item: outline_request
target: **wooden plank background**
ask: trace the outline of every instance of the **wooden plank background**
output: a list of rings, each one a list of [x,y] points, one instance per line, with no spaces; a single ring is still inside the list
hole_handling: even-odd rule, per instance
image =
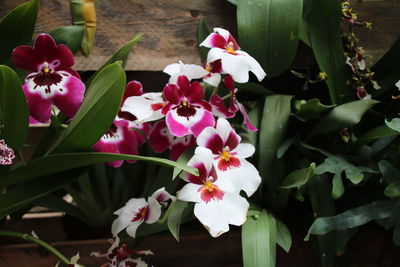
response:
[[[79,70],[97,70],[113,52],[130,40],[133,35],[140,32],[145,33],[145,39],[137,45],[127,64],[126,70],[144,70],[157,71],[161,70],[168,64],[181,60],[186,63],[200,63],[197,47],[196,30],[199,19],[204,15],[212,27],[219,26],[232,30],[236,28],[235,21],[235,6],[223,0],[115,0],[96,0],[97,28],[94,47],[90,56],[86,58],[80,52],[77,56],[75,68]],[[368,54],[373,55],[373,63],[382,56],[400,34],[400,0],[352,0],[351,5],[359,14],[359,18],[373,22],[373,31],[362,29],[358,30],[361,41],[360,45],[366,49]],[[42,32],[71,24],[69,0],[41,0],[36,32]],[[0,0],[0,17],[13,8],[25,0]]]

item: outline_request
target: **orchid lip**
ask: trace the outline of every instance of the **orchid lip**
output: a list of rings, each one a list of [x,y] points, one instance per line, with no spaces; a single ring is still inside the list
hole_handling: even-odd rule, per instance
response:
[[[134,212],[134,216],[131,221],[134,222],[140,221],[144,221],[147,218],[148,214],[148,205],[145,206],[141,208],[136,212]]]

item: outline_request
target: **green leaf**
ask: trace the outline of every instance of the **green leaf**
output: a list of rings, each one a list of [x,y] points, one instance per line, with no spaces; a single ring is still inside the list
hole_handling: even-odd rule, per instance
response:
[[[121,100],[123,95],[126,81],[125,73],[121,66],[117,63],[113,63],[101,70],[90,85],[89,91],[86,95],[84,100],[80,108],[67,128],[56,141],[48,153],[77,151],[89,148],[96,143],[111,125],[119,109]]]
[[[353,126],[359,122],[366,111],[373,107],[373,106],[379,102],[375,100],[358,100],[356,101],[350,102],[336,107],[319,122],[311,131],[310,136],[311,137],[317,134],[322,133],[333,131]]]
[[[381,160],[378,164],[380,172],[382,173],[383,177],[383,178],[388,184],[400,181],[400,173],[392,164],[385,160]]]
[[[307,101],[303,100],[296,101],[295,104],[296,113],[294,114],[298,117],[304,120],[320,119],[320,114],[336,106],[334,105],[326,105],[322,104],[318,98],[314,98]]]
[[[3,175],[0,180],[0,186],[10,185],[26,181],[35,178],[60,172],[67,170],[99,163],[121,160],[139,160],[146,161],[165,166],[179,168],[195,175],[199,175],[197,169],[186,165],[163,158],[149,157],[132,155],[105,153],[92,153],[88,152],[86,153],[70,153],[52,154],[32,160],[24,165],[20,165],[11,169],[11,171]]]
[[[169,229],[171,233],[178,242],[179,240],[179,232],[181,221],[182,215],[187,207],[188,207],[188,202],[185,202],[180,200],[176,200],[170,205],[174,205],[168,217],[167,224]]]
[[[286,152],[294,142],[297,139],[293,137],[287,139],[281,144],[277,150],[277,154],[276,155],[278,159],[282,158]]]
[[[292,172],[287,176],[284,179],[281,186],[283,188],[297,188],[307,183],[308,180],[314,175],[314,171],[316,167],[315,163],[311,163],[309,167],[302,169],[297,170]]]
[[[48,32],[55,40],[58,44],[59,43],[67,45],[70,50],[74,53],[76,53],[80,48],[85,29],[84,26],[64,26]]]
[[[285,71],[291,63],[297,51],[303,4],[303,0],[255,0],[251,1],[238,1],[237,8],[237,16],[238,30],[240,43],[243,49],[258,60],[269,77],[273,77],[278,75]]]
[[[91,84],[93,80],[97,75],[102,70],[109,65],[116,62],[122,62],[123,69],[126,65],[128,58],[129,54],[134,46],[143,39],[143,34],[136,34],[133,38],[132,40],[127,43],[122,47],[112,56],[108,59],[106,63],[89,78],[85,83],[85,84],[88,88],[85,94],[89,93],[92,87]]]
[[[373,140],[391,136],[397,135],[400,133],[397,131],[392,129],[385,124],[386,125],[382,125],[370,130],[367,132],[359,136],[357,140],[358,143],[367,143]]]
[[[289,120],[291,107],[291,102],[292,96],[282,95],[272,95],[266,97],[265,100],[261,124],[259,130],[259,161],[260,163],[258,167],[261,176],[265,181],[265,182],[270,188],[274,187],[273,174],[270,170],[272,169],[273,162],[276,158],[276,152],[284,137],[285,130]]]
[[[176,162],[182,165],[182,166],[186,166],[188,162],[194,154],[194,150],[192,149],[188,149],[190,150],[185,151],[177,160]],[[182,169],[178,168],[174,168],[173,173],[172,180],[174,180],[179,176],[182,171]]]
[[[394,118],[390,121],[385,120],[385,122],[386,126],[395,131],[400,132],[400,118]]]
[[[199,44],[206,39],[207,36],[212,33],[204,17],[202,17],[199,22],[197,29],[197,37]],[[207,56],[209,49],[210,48],[203,47],[199,47],[199,50],[201,61],[204,62],[207,60]]]
[[[367,223],[372,220],[384,219],[398,214],[398,210],[400,205],[400,201],[377,201],[369,204],[365,205],[352,209],[346,211],[342,213],[335,216],[329,217],[322,217],[315,220],[309,229],[305,240],[308,240],[310,234],[323,235],[333,230],[341,230],[348,229],[360,226]]]
[[[394,67],[398,65],[398,59],[400,56],[400,39],[399,37],[392,46],[386,53],[373,67],[371,71],[374,72],[374,77],[378,82],[381,88],[382,89],[376,90],[373,89],[369,90],[374,98],[377,97],[389,89],[394,87],[395,83],[399,80],[400,75],[400,71],[398,67]]]
[[[242,242],[243,264],[244,267],[252,267],[256,266],[271,267],[275,267],[276,255],[276,247],[277,229],[276,220],[273,215],[269,214],[264,210],[261,211],[249,210],[247,220],[242,227]]]
[[[396,182],[391,183],[385,188],[384,193],[387,196],[391,198],[392,198],[400,196],[400,181],[394,181]]]
[[[332,194],[335,199],[341,197],[344,192],[343,182],[341,177],[343,171],[347,177],[353,184],[357,184],[361,182],[364,177],[363,172],[375,173],[376,172],[366,167],[358,166],[358,167],[350,163],[343,158],[336,156],[330,156],[325,159],[323,163],[318,166],[315,170],[315,174],[332,173],[334,174],[333,183],[333,189]]]
[[[60,188],[65,184],[71,181],[76,178],[83,173],[87,169],[79,169],[77,170],[72,170],[67,172],[61,173],[56,176],[47,176],[40,179],[35,179],[23,184],[18,185],[8,189],[6,193],[0,196],[0,218],[3,218],[9,214],[16,211],[21,208],[36,200],[41,198],[50,193]]]
[[[277,240],[276,240],[278,245],[287,252],[289,252],[290,249],[292,244],[292,240],[291,235],[286,225],[279,220],[276,220],[277,232]]]
[[[5,142],[17,152],[23,145],[26,139],[28,132],[28,126],[29,120],[27,103],[17,74],[9,67],[1,65],[0,68],[0,139],[5,139]]]
[[[309,42],[321,71],[326,73],[328,77],[326,81],[329,89],[329,93],[333,104],[340,104],[349,100],[350,91],[346,83],[346,78],[345,69],[346,69],[344,52],[341,33],[342,14],[340,1],[329,1],[309,0],[305,2],[303,21],[304,32],[308,33],[308,38],[302,38]]]
[[[11,57],[11,53],[14,48],[20,45],[27,44],[31,42],[36,22],[39,4],[39,0],[32,0],[21,5],[17,7],[8,13],[0,22],[0,40],[1,38],[0,47],[0,62],[5,62]]]

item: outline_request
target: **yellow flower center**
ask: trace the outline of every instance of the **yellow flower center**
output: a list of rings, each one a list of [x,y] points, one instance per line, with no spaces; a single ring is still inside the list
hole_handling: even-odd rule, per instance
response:
[[[227,46],[225,48],[228,53],[234,53],[235,49],[234,50],[234,46],[232,42],[229,42]]]
[[[49,69],[48,65],[45,64],[42,68],[42,72],[45,73],[49,73],[50,71],[50,67]]]
[[[223,160],[228,161],[230,160],[230,153],[227,151],[223,151],[220,155],[221,159],[225,159]]]
[[[214,187],[211,181],[208,180],[204,182],[204,186],[206,190],[207,189],[209,192],[213,192],[214,191]]]

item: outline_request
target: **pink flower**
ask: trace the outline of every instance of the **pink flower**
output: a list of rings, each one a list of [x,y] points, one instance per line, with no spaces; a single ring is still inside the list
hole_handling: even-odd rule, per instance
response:
[[[27,76],[22,87],[28,103],[30,114],[34,119],[40,122],[45,123],[49,121],[51,114],[51,104],[55,105],[65,115],[70,117],[74,115],[82,103],[85,89],[85,85],[80,79],[78,73],[70,68],[74,63],[74,58],[72,52],[63,44],[57,45],[52,37],[47,34],[39,34],[35,39],[33,47],[27,46],[20,46],[14,49],[12,53],[12,61],[19,68],[31,71]]]
[[[184,172],[180,177],[188,182],[177,194],[177,198],[183,201],[195,202],[194,214],[210,233],[212,237],[217,237],[225,232],[229,231],[229,224],[240,226],[246,221],[247,212],[249,205],[246,199],[242,197],[238,193],[228,180],[219,178],[212,162],[212,158],[206,158],[196,154],[188,163],[189,166],[196,167],[199,171],[199,176],[195,176]]]
[[[195,139],[193,135],[187,135],[183,137],[177,137],[171,134],[164,120],[160,120],[153,127],[148,136],[148,139],[154,152],[158,153],[162,153],[167,149],[171,149],[170,155],[170,159],[175,161],[186,151],[195,145]]]
[[[15,156],[13,149],[7,146],[7,145],[3,139],[1,139],[0,142],[0,165],[10,165],[12,164],[12,160],[16,157]]]
[[[229,123],[226,119],[219,118],[216,125],[216,128],[210,127],[205,128],[197,138],[197,143],[199,147],[196,148],[195,155],[200,155],[200,156],[212,159],[214,165],[219,178],[221,180],[226,179],[230,181],[238,191],[244,190],[248,196],[251,196],[257,189],[261,182],[261,177],[260,177],[257,169],[250,163],[246,159],[254,154],[255,150],[254,145],[246,143],[241,143],[241,137],[234,131]]]
[[[263,80],[266,74],[258,62],[246,52],[242,51],[236,41],[228,31],[220,28],[214,28],[214,33],[212,33],[199,45],[211,48],[207,57],[207,62],[213,62],[217,60],[221,60],[222,68],[223,72],[231,75],[236,82],[243,83],[248,82],[249,78],[248,72],[250,71],[254,73],[259,81]]]
[[[128,201],[125,206],[114,212],[114,214],[118,215],[118,218],[113,221],[112,226],[112,232],[113,236],[117,236],[122,230],[126,229],[127,233],[132,237],[135,237],[137,228],[144,222],[148,224],[154,223],[160,218],[161,214],[162,203],[170,199],[175,199],[175,197],[171,196],[164,188],[160,188],[151,196],[147,198],[147,202],[144,198],[133,198]]]
[[[93,145],[92,149],[97,152],[114,153],[121,154],[138,155],[138,145],[139,145],[136,131],[129,128],[129,123],[124,120],[115,120],[111,126],[103,136]],[[118,161],[108,162],[108,165],[115,168],[120,167],[123,163],[123,159]],[[132,163],[136,161],[134,161],[127,161]]]
[[[163,107],[162,112],[166,117],[166,121],[168,128],[173,135],[180,137],[190,134],[196,136],[206,127],[214,125],[215,120],[211,112],[211,106],[204,100],[204,92],[202,87],[198,82],[194,82],[191,84],[186,76],[179,76],[177,80],[177,84],[169,84],[165,86],[163,93],[167,104]]]

